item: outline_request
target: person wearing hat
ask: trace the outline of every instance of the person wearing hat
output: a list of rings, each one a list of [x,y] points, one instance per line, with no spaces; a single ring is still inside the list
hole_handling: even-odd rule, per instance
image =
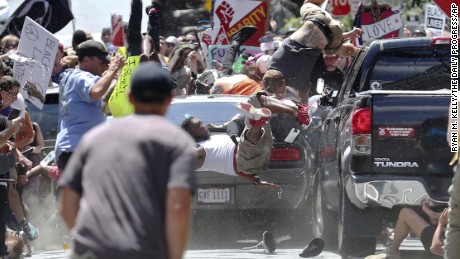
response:
[[[333,19],[329,13],[319,7],[325,0],[306,0],[300,11],[302,19],[304,22],[301,28],[296,31],[284,40],[282,47],[277,50],[273,55],[268,65],[270,69],[276,69],[283,73],[288,85],[294,88],[299,92],[300,102],[307,103],[309,95],[308,93],[313,86],[310,80],[310,75],[316,61],[320,56],[322,52],[329,54],[336,54],[342,56],[354,56],[357,50],[351,43],[344,43],[345,40],[360,36],[361,30],[357,28],[349,32],[343,32],[342,28],[339,22]]]
[[[136,69],[132,77],[129,98],[135,109],[134,114],[100,125],[85,134],[59,181],[61,189],[61,211],[64,221],[74,237],[74,258],[95,258],[178,259],[182,257],[187,242],[190,220],[193,190],[195,189],[195,167],[198,160],[193,139],[181,129],[164,118],[172,99],[175,85],[168,71],[153,62],[144,62]]]
[[[88,40],[78,45],[78,53],[79,69],[67,69],[61,80],[60,84],[58,133],[56,140],[56,156],[59,168],[63,170],[73,151],[79,142],[82,135],[96,125],[105,121],[105,116],[101,108],[102,103],[101,99],[108,89],[111,83],[115,78],[118,71],[125,65],[125,59],[120,55],[116,55],[111,59],[103,43],[93,40]]]

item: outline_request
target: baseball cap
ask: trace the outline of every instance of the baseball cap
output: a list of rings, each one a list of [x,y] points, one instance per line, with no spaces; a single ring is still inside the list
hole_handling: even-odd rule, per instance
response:
[[[171,43],[177,46],[181,44],[180,43],[178,39],[174,36],[170,36],[166,38],[165,41],[167,43]]]
[[[167,96],[170,96],[173,89],[176,88],[176,84],[172,78],[169,71],[152,61],[141,63],[138,67],[134,72],[131,78],[131,93],[134,98],[138,101],[143,102],[154,102]]]
[[[94,40],[88,40],[81,43],[77,46],[78,51],[77,56],[78,54],[79,58],[87,56],[90,57],[95,57],[99,58],[102,62],[106,63],[110,63],[110,57],[106,48],[102,43]]]

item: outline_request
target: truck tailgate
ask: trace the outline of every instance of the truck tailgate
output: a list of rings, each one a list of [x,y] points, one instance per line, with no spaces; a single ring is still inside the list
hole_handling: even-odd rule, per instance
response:
[[[426,94],[420,95],[402,95],[382,94],[372,96],[372,119],[373,123],[372,142],[372,149],[373,171],[377,173],[416,174],[451,174],[452,170],[449,166],[449,162],[452,156],[446,140],[448,115],[450,95],[445,92],[431,95]]]

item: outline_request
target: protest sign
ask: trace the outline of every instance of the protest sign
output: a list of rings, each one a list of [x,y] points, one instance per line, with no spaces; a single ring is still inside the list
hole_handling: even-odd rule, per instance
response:
[[[402,18],[402,14],[405,6],[403,0],[398,1],[396,0],[391,0],[375,1],[370,1],[368,5],[362,4],[361,8],[359,21],[355,26],[362,28],[362,40],[366,41],[374,39],[399,37],[399,30],[403,27]]]
[[[126,63],[122,70],[118,80],[112,93],[109,100],[108,104],[111,112],[114,117],[119,117],[128,115],[133,113],[134,109],[132,105],[129,101],[128,95],[130,87],[130,79],[131,75],[138,66],[140,58],[139,56],[131,56],[126,59]],[[120,48],[117,52],[117,54],[124,54],[125,58],[124,48]]]
[[[257,32],[244,44],[248,46],[259,46],[258,39],[264,35],[268,28],[268,19],[269,15],[266,1],[251,1],[229,0],[216,0],[214,4],[213,21],[213,28],[202,33],[201,41],[209,47],[211,45],[222,45],[229,44],[231,34],[235,32],[245,25],[253,25],[258,28]]]
[[[25,99],[29,101],[38,108],[42,109],[48,86],[50,82],[51,75],[55,60],[59,43],[58,39],[36,22],[28,17],[27,17],[24,23],[18,47],[18,53],[22,58],[14,62],[13,73],[14,78],[20,82],[21,86],[21,92]],[[28,93],[24,88],[27,82],[27,88],[31,88],[30,94],[32,92],[34,96],[28,94]]]
[[[443,36],[444,28],[446,20],[446,17],[443,12],[438,6],[429,4],[425,4],[425,30],[427,30],[431,31],[433,36]]]
[[[207,59],[208,63],[208,67],[211,67],[211,63],[213,59],[214,60],[221,62],[224,55],[229,47],[228,45],[210,45],[208,49],[208,57]],[[240,53],[237,54],[240,54],[245,53],[249,54],[254,55],[261,53],[260,49],[259,47],[249,46],[240,46]]]

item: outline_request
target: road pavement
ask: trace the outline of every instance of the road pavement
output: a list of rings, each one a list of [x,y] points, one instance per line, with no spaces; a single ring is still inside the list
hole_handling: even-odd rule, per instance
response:
[[[274,254],[268,254],[262,249],[245,250],[239,249],[217,249],[203,249],[195,250],[191,249],[186,251],[184,259],[253,259],[271,258],[282,259],[302,258],[299,255],[303,248],[287,248],[277,249]],[[401,258],[406,259],[441,259],[424,251],[420,241],[414,239],[410,239],[404,241],[401,247]],[[34,259],[55,259],[68,258],[70,254],[69,250],[65,251],[61,249],[61,250],[46,251],[42,252],[37,251],[31,258]],[[342,257],[335,253],[328,251],[324,251],[320,255],[313,258],[322,259],[339,259]],[[383,247],[378,245],[377,250],[380,251]]]

